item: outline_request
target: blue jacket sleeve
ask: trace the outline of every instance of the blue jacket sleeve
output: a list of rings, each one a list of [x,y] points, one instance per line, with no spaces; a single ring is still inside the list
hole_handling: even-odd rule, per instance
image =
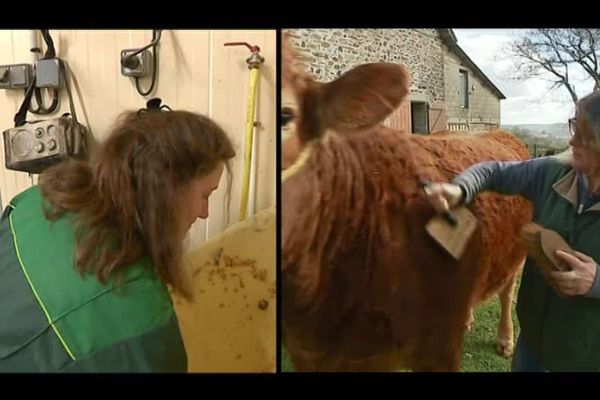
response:
[[[503,194],[511,195],[518,194],[522,195],[531,201],[537,192],[538,194],[546,172],[546,166],[555,160],[548,157],[543,157],[525,161],[515,161],[503,162],[493,161],[480,163],[472,166],[462,173],[453,179],[452,183],[459,185],[462,189],[464,194],[464,203],[469,204],[479,192],[488,190]]]

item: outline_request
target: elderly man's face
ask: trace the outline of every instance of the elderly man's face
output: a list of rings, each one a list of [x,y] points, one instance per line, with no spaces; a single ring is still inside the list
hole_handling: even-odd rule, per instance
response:
[[[594,174],[600,174],[600,152],[598,146],[598,141],[595,137],[593,129],[584,113],[578,112],[576,117],[571,124],[573,136],[569,143],[572,147],[573,158],[572,163],[573,168],[587,175]]]

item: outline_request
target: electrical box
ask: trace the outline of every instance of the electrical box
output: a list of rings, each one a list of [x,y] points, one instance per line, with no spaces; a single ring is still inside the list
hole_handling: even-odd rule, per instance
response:
[[[87,128],[73,120],[70,116],[63,115],[62,117],[46,120],[25,123],[24,125],[8,129],[3,132],[5,161],[5,165],[7,169],[34,173],[38,173],[68,157],[83,158],[87,157]]]
[[[150,59],[149,50],[144,50],[140,53],[130,57],[130,55],[140,50],[138,49],[125,49],[121,51],[121,71],[122,75],[132,77],[140,77],[144,76],[149,73],[150,69],[149,61]]]
[[[31,65],[27,64],[15,64],[11,65],[0,66],[0,89],[14,89],[27,88],[31,81],[32,74],[31,69]]]
[[[60,71],[60,63],[59,59],[55,58],[56,59],[49,59],[36,61],[36,87],[41,88],[52,88],[57,89],[61,88],[63,83],[62,78]]]

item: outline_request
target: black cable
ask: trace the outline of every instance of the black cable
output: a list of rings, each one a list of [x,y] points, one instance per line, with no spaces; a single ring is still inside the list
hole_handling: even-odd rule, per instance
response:
[[[60,100],[59,89],[53,88],[53,99],[51,105],[47,108],[45,107],[41,88],[36,87],[34,90],[36,102],[38,106],[35,110],[30,104],[29,111],[35,114],[42,115],[46,115],[54,113],[58,109]],[[52,37],[47,29],[42,29],[41,33],[47,47],[46,51],[40,60],[44,60],[56,58],[56,53]],[[33,80],[35,81],[36,77],[35,68]]]
[[[47,29],[43,29],[42,28],[41,33],[47,46],[47,49],[42,59],[49,59],[56,58],[56,53],[52,37]]]
[[[153,47],[152,57],[153,55],[152,78],[150,88],[145,92],[140,88],[139,81],[139,77],[135,77],[135,85],[137,90],[140,95],[144,96],[148,96],[153,90],[155,85],[157,73],[158,53],[157,49],[158,41],[161,35],[161,30],[153,30],[152,43],[145,47],[132,54],[133,55],[137,54],[151,46]]]
[[[39,115],[46,115],[54,113],[57,109],[59,105],[59,90],[55,88],[52,89],[53,99],[51,105],[47,108],[45,108],[42,96],[42,88],[35,88],[35,98],[37,105],[38,103],[38,108],[34,110],[30,106],[29,111]]]
[[[153,38],[150,44],[147,45],[130,54],[126,57],[124,61],[134,56],[139,54],[143,51],[151,47],[155,47],[160,39],[162,30],[158,29],[160,30],[153,30]],[[155,34],[158,33],[157,37]]]

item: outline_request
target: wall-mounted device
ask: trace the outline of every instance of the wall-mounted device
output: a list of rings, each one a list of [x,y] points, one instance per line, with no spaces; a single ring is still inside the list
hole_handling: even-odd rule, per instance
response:
[[[68,157],[72,157],[82,159],[87,158],[88,152],[87,147],[88,129],[78,122],[70,88],[67,72],[68,68],[67,64],[56,56],[52,40],[48,30],[42,30],[42,34],[49,48],[40,60],[35,61],[34,79],[30,80],[25,93],[25,98],[14,118],[14,127],[3,131],[5,163],[7,169],[35,173],[39,173]],[[27,111],[39,114],[48,114],[53,112],[57,109],[59,100],[59,91],[63,84],[66,88],[71,112],[66,113],[59,117],[46,120],[26,121]],[[44,87],[53,90],[53,100],[51,106],[46,108],[41,99],[41,91]],[[38,104],[37,109],[32,109],[31,104],[34,94]]]
[[[60,60],[57,58],[52,58],[50,59],[43,59],[36,61],[35,65],[36,77],[36,88],[47,88],[60,89],[63,85],[62,79],[60,71]]]
[[[32,78],[31,64],[14,64],[12,65],[8,65],[0,66],[0,89],[23,89],[28,87]]]
[[[122,75],[130,77],[141,77],[147,75],[150,71],[149,61],[151,56],[149,51],[145,49],[141,51],[138,49],[125,49],[121,51],[121,71]]]
[[[6,164],[5,168],[32,173],[40,173],[47,168],[55,164],[68,156],[79,158],[85,158],[85,136],[87,132],[85,127],[77,123],[69,114],[57,118],[32,122],[28,122],[21,126],[4,131],[4,140]]]
[[[37,31],[32,31],[31,44],[30,50],[33,55],[34,68],[33,73],[35,82],[34,97],[36,105],[31,104],[29,108],[30,112],[40,115],[46,115],[54,113],[59,109],[60,103],[60,98],[59,91],[63,84],[60,69],[60,61],[57,57],[56,52],[52,38],[48,30],[40,30],[42,36],[46,45],[46,51],[40,58],[41,49],[38,43]],[[43,92],[45,89],[52,98],[50,105],[46,104]]]
[[[121,71],[122,75],[134,78],[137,91],[143,96],[150,95],[154,88],[157,74],[158,56],[158,51],[157,46],[161,36],[161,30],[153,30],[153,34],[151,43],[141,48],[135,49],[125,49],[121,51]],[[150,73],[152,74],[152,79],[150,87],[147,91],[143,91],[140,87],[138,79]],[[147,50],[152,47],[152,52]]]

